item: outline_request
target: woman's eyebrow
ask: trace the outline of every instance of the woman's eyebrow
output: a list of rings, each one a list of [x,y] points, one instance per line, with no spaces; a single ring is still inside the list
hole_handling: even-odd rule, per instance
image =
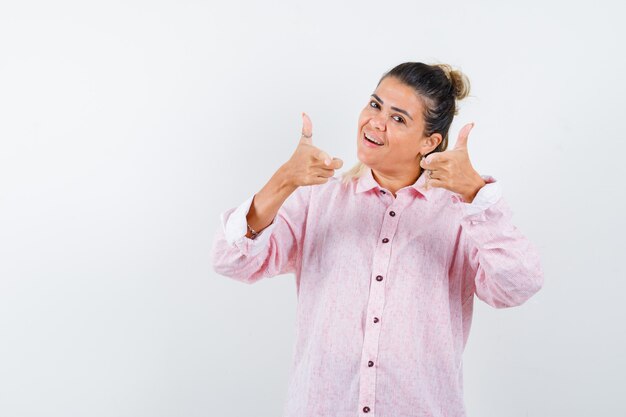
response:
[[[404,114],[410,118],[412,121],[413,119],[409,114],[409,113],[402,109],[392,106],[391,105],[391,109],[399,112]],[[379,98],[376,94],[372,94],[371,96],[375,98],[377,100],[382,104],[384,104],[384,101]]]

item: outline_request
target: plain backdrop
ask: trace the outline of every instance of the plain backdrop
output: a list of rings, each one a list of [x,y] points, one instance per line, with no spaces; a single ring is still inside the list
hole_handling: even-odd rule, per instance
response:
[[[296,299],[294,275],[282,275],[248,285],[213,273],[208,255],[221,212],[238,205],[261,188],[292,153],[300,136],[302,110],[313,119],[314,143],[351,167],[356,161],[357,116],[383,73],[403,61],[446,62],[465,72],[472,82],[472,96],[462,101],[449,135],[452,147],[462,124],[475,121],[468,145],[473,167],[500,180],[517,227],[540,249],[545,272],[544,288],[521,307],[497,310],[476,299],[473,324],[464,356],[465,398],[469,417],[550,417],[625,416],[626,359],[624,237],[624,186],[625,8],[617,1],[481,1],[281,1],[160,1],[1,1],[0,6],[0,417],[113,417],[280,416],[285,399],[294,338]]]

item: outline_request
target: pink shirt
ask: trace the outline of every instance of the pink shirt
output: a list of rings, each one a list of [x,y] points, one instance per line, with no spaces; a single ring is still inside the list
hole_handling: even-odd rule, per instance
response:
[[[368,168],[365,174],[346,186],[336,177],[321,185],[300,187],[286,200],[272,223],[253,240],[246,237],[246,217],[253,195],[239,206],[223,211],[211,252],[214,271],[220,274],[247,283],[281,274],[294,273],[298,298],[296,339],[284,417],[462,417],[466,415],[463,398],[462,355],[471,325],[474,295],[495,308],[513,307],[522,304],[542,287],[543,277],[538,251],[511,222],[512,213],[502,197],[498,182],[491,176],[482,176],[487,182],[471,204],[464,203],[459,196],[443,188],[424,189],[425,175],[421,175],[415,184],[398,190],[396,199],[388,190],[380,188]]]

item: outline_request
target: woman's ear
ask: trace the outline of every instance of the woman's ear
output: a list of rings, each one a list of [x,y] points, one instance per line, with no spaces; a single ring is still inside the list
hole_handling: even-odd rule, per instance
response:
[[[434,133],[425,139],[420,152],[423,155],[427,155],[439,146],[443,139],[440,133]]]

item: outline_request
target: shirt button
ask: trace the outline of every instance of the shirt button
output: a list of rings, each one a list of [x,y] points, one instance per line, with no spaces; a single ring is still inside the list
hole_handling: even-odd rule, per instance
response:
[[[389,239],[387,238],[385,238],[383,239],[382,240],[383,243],[388,243],[389,241]]]
[[[374,317],[373,321],[375,322],[373,323],[378,323],[379,321],[380,320],[376,317]]]
[[[390,216],[394,217],[396,213],[394,211],[390,211],[389,214]]]
[[[383,279],[384,278],[380,275],[379,274],[376,278],[377,281],[382,281]]]
[[[370,410],[370,408],[366,406],[363,408],[363,412],[368,413]]]
[[[368,361],[368,367],[372,367],[374,364],[374,362],[372,361]]]

